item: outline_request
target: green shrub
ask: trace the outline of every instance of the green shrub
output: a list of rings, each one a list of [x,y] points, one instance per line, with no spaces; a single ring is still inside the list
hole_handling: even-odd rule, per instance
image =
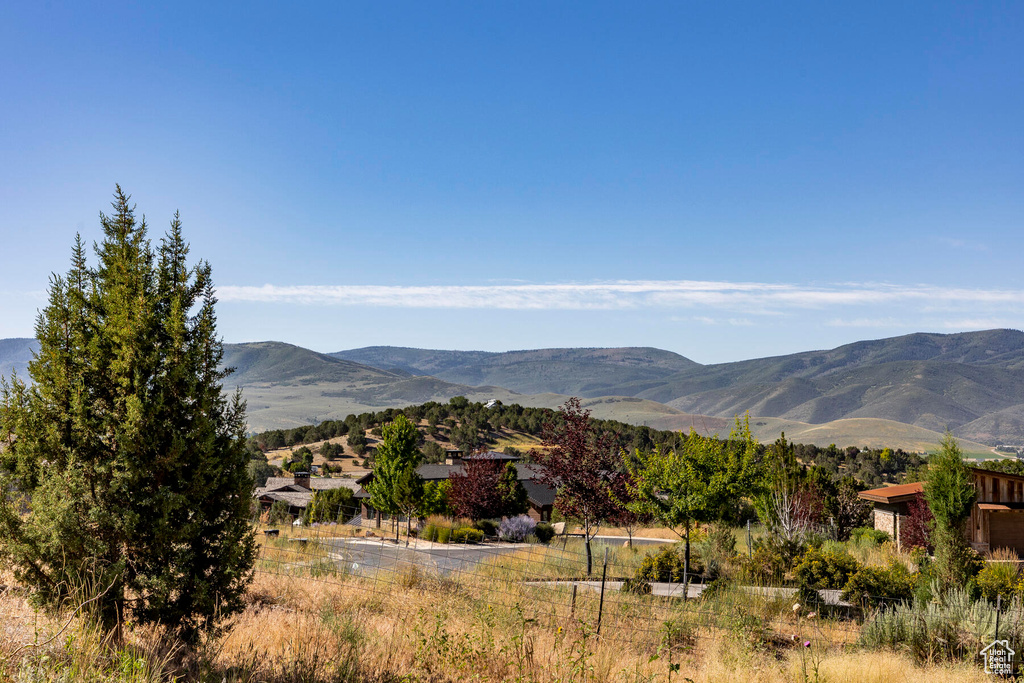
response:
[[[419,537],[424,540],[432,542],[436,542],[438,537],[438,528],[433,524],[426,524],[420,532]]]
[[[462,527],[451,532],[451,542],[461,544],[473,544],[481,542],[484,536],[483,532],[477,529],[470,527]]]
[[[857,560],[844,551],[812,549],[806,552],[794,571],[795,576],[800,584],[814,589],[841,589],[845,587],[850,577],[858,571],[861,567]]]
[[[536,527],[533,532],[540,542],[546,544],[550,542],[555,535],[555,530],[552,524],[541,522]]]
[[[281,525],[290,524],[292,520],[288,503],[279,499],[270,506],[268,517],[269,523],[275,525]]]
[[[868,604],[875,605],[894,600],[909,600],[913,597],[916,577],[902,563],[891,559],[888,568],[863,567],[850,577],[842,593],[842,599],[853,604],[858,604],[865,600]]]
[[[983,597],[994,602],[998,595],[1005,601],[1011,600],[1015,592],[1019,578],[1018,567],[1016,563],[1003,561],[1004,562],[988,562],[977,575],[976,583]]]
[[[731,527],[723,523],[715,523],[708,527],[705,537],[696,544],[697,552],[705,568],[704,573],[706,579],[713,580],[719,577],[724,570],[726,565],[735,555],[736,538]]]
[[[786,558],[777,550],[763,544],[757,544],[751,557],[743,559],[741,565],[748,580],[763,585],[768,585],[780,582],[784,577],[788,564]]]
[[[682,550],[677,550],[675,545],[667,545],[655,552],[646,556],[642,561],[634,576],[638,581],[657,582],[682,582],[684,574],[684,559]],[[691,558],[690,576],[701,573],[702,566]]]
[[[490,519],[482,519],[474,522],[473,526],[487,536],[496,537],[498,533],[498,523]]]
[[[437,527],[437,531],[436,542],[443,544],[449,543],[452,533],[452,529],[445,527]]]
[[[887,532],[868,527],[858,527],[851,531],[851,540],[860,545],[879,545],[887,541],[891,540],[891,536]]]
[[[967,589],[959,588],[942,594],[937,580],[932,582],[932,596],[926,601],[918,600],[875,611],[865,622],[861,631],[860,644],[869,649],[887,649],[908,651],[918,662],[932,662],[945,659],[975,659],[978,651],[994,639],[996,616],[994,606],[986,600],[972,600]],[[998,637],[1007,639],[1012,643],[1020,643],[1024,637],[1024,623],[1016,619],[1004,619]]]
[[[701,592],[699,596],[702,600],[708,600],[719,597],[732,588],[733,584],[729,578],[725,577],[718,577],[708,582]]]

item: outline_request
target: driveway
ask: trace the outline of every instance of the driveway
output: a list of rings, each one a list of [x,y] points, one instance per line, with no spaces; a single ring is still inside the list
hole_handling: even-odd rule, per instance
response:
[[[418,543],[407,548],[384,540],[352,539],[337,538],[320,540],[330,547],[329,553],[332,559],[344,564],[349,571],[364,576],[372,576],[381,570],[400,570],[415,566],[448,574],[473,570],[481,561],[517,551],[530,546],[523,544],[494,544],[466,545],[426,543]]]

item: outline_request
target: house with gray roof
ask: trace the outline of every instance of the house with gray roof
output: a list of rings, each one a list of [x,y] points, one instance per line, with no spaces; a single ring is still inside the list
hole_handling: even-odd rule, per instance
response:
[[[269,477],[265,486],[256,488],[254,494],[262,510],[267,510],[276,502],[283,502],[288,505],[289,514],[296,516],[301,516],[312,500],[314,494],[318,491],[340,488],[347,488],[356,493],[362,489],[355,479],[347,478],[332,478],[310,477],[308,473],[300,472],[291,477]]]
[[[520,457],[494,452],[490,452],[463,458],[443,464],[422,464],[417,469],[417,473],[425,481],[441,481],[463,473],[466,460],[473,459],[492,460],[499,463],[514,462],[517,470],[518,478],[527,493],[529,506],[528,515],[538,522],[550,522],[556,494],[554,489],[538,481],[542,471],[541,466],[531,463],[522,462]],[[374,509],[369,503],[370,495],[364,487],[374,478],[371,472],[354,481],[361,488],[355,493],[361,507],[361,525],[380,529],[382,521],[389,521],[387,515]]]

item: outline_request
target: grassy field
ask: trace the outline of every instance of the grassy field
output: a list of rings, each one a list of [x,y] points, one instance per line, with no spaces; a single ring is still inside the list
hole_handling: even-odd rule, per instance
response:
[[[348,576],[317,573],[316,568],[294,568],[286,572],[260,572],[249,590],[245,611],[231,618],[224,633],[192,649],[176,644],[158,629],[126,625],[123,643],[108,641],[85,619],[35,613],[21,591],[0,592],[0,681],[115,681],[290,682],[507,681],[550,683],[597,681],[796,681],[821,680],[865,683],[914,682],[945,683],[988,680],[976,664],[918,664],[905,655],[887,651],[865,651],[857,646],[857,626],[851,622],[806,619],[793,613],[788,602],[724,596],[714,603],[698,601],[670,605],[656,598],[618,594],[606,596],[600,636],[594,619],[599,595],[582,590],[573,604],[568,588],[555,589],[479,575],[450,578],[409,571],[384,584]]]

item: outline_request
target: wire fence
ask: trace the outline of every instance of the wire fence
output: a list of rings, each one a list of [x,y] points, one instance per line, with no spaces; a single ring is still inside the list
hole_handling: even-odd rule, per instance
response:
[[[441,543],[424,540],[405,533],[406,522],[402,520],[396,536],[395,520],[364,521],[354,508],[332,516],[347,522],[302,524],[297,517],[279,514],[271,523],[265,511],[258,526],[260,545],[257,572],[388,595],[419,585],[435,591],[441,600],[448,589],[466,591],[477,601],[493,604],[514,604],[533,622],[553,628],[582,628],[604,639],[647,644],[668,639],[683,647],[693,646],[699,639],[739,634],[765,645],[844,647],[858,644],[865,620],[902,602],[869,595],[856,605],[843,601],[838,590],[800,591],[796,586],[709,582],[699,574],[682,581],[639,583],[633,580],[644,557],[666,541],[659,539],[634,539],[632,547],[625,547],[626,537],[598,537],[593,540],[591,571],[587,572],[587,556],[582,538],[562,534],[545,543],[511,543],[489,538],[477,543]],[[1007,614],[1003,622],[1021,617]]]

